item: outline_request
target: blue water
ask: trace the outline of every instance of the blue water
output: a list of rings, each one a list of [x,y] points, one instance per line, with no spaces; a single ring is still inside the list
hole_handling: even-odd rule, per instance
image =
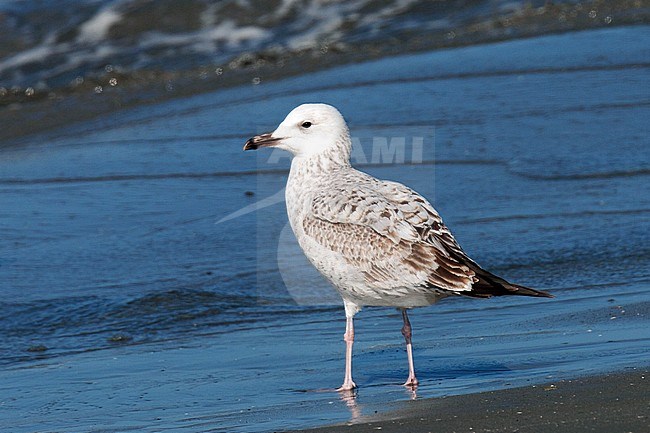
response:
[[[412,313],[419,398],[485,391],[648,364],[650,289],[650,154],[648,150],[650,27],[642,26],[575,33],[390,58],[138,108],[7,143],[0,150],[0,430],[16,432],[144,430],[258,432],[362,420],[376,413],[407,405],[413,395],[398,385],[407,377],[400,316],[392,309],[365,309],[356,319],[355,380],[360,387],[357,398],[345,400],[331,390],[342,381],[344,314],[337,297],[302,258],[288,229],[284,206],[277,198],[287,178],[289,158],[274,152],[242,153],[243,142],[251,135],[273,129],[290,109],[303,102],[320,101],[336,105],[348,119],[356,145],[353,162],[375,176],[403,182],[430,198],[467,252],[485,267],[513,281],[552,292],[556,299],[448,300]]]

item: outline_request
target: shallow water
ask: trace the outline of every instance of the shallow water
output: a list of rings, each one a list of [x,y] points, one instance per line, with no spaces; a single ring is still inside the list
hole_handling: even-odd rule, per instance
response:
[[[151,430],[257,432],[358,420],[406,404],[414,396],[399,386],[407,373],[398,313],[390,309],[366,309],[356,319],[355,380],[361,388],[356,399],[344,400],[332,390],[342,380],[344,314],[336,295],[307,264],[289,233],[281,192],[287,176],[288,157],[274,152],[242,153],[241,148],[247,136],[273,128],[295,104],[319,100],[337,105],[348,119],[355,142],[354,162],[375,176],[402,181],[430,198],[467,252],[485,267],[514,281],[553,292],[555,299],[446,300],[433,307],[413,311],[415,361],[421,383],[416,398],[475,392],[638,366],[649,360],[650,158],[647,147],[650,94],[647,87],[650,27],[631,27],[561,35],[392,58],[135,109],[5,144],[0,161],[0,306],[0,429],[14,432]]]
[[[329,50],[346,50],[346,44],[362,41],[375,41],[378,47],[390,39],[423,32],[450,32],[447,39],[453,39],[456,31],[464,25],[497,19],[496,31],[511,25],[506,17],[511,19],[519,14],[544,14],[544,0],[497,0],[430,4],[421,0],[359,0],[316,2],[309,0],[273,1],[241,0],[185,0],[183,4],[167,1],[117,0],[42,0],[29,2],[12,0],[2,0],[0,5],[0,87],[7,93],[29,87],[31,92],[64,86],[82,84],[85,79],[108,74],[119,81],[142,70],[189,70],[200,68],[200,79],[215,75],[215,68],[231,61],[236,68],[239,63],[269,62],[274,63],[290,52],[303,50],[317,56],[325,55]],[[563,21],[586,19],[592,5],[560,0],[556,4],[576,4],[563,15]],[[602,10],[601,15],[588,21],[620,24],[625,16],[609,16]],[[515,34],[518,30],[511,28],[510,33]]]

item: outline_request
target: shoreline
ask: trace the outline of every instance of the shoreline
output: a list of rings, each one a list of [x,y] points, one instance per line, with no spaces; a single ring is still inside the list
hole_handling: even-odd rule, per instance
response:
[[[609,433],[624,432],[641,433],[650,428],[650,369],[637,367],[621,372],[615,372],[573,379],[565,379],[535,385],[471,394],[416,400],[404,404],[402,408],[372,417],[360,423],[339,424],[311,429],[295,430],[290,432],[328,433],[337,432],[408,432],[412,433],[441,432],[511,432],[517,431],[541,433],[562,432],[571,433],[586,432]]]
[[[424,37],[416,32],[405,33],[403,37],[382,41],[369,41],[352,44],[336,42],[303,50],[280,53],[271,51],[244,53],[224,64],[208,65],[185,71],[140,70],[129,73],[114,71],[87,77],[66,87],[32,92],[28,97],[22,89],[0,92],[0,121],[5,127],[0,130],[0,147],[20,143],[21,138],[83,121],[88,121],[133,107],[150,105],[175,99],[247,85],[255,86],[304,74],[406,54],[481,45],[596,29],[643,25],[650,23],[650,16],[643,6],[646,0],[628,0],[614,4],[599,0],[575,4],[551,4],[538,8],[528,8],[501,16],[497,16],[456,29],[433,32]],[[597,10],[595,17],[589,14]]]

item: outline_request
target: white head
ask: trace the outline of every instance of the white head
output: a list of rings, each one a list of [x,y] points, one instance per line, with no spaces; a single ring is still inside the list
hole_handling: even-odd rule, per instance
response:
[[[351,143],[347,126],[344,119],[338,110],[332,106],[325,104],[303,104],[292,110],[274,132],[258,135],[248,140],[244,146],[244,150],[254,150],[260,147],[276,147],[288,151],[298,158],[317,156],[325,154],[343,157],[347,161],[350,155]]]

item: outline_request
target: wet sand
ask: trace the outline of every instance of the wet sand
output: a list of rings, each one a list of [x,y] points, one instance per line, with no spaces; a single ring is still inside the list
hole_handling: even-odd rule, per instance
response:
[[[441,433],[448,432],[494,432],[577,433],[581,432],[614,433],[620,432],[641,433],[650,431],[650,371],[646,369],[634,369],[626,372],[569,380],[563,380],[539,385],[474,394],[412,401],[404,408],[355,424],[331,426],[301,431],[315,433],[353,432],[358,433],[381,431],[385,433],[398,432],[422,433],[433,432]]]

